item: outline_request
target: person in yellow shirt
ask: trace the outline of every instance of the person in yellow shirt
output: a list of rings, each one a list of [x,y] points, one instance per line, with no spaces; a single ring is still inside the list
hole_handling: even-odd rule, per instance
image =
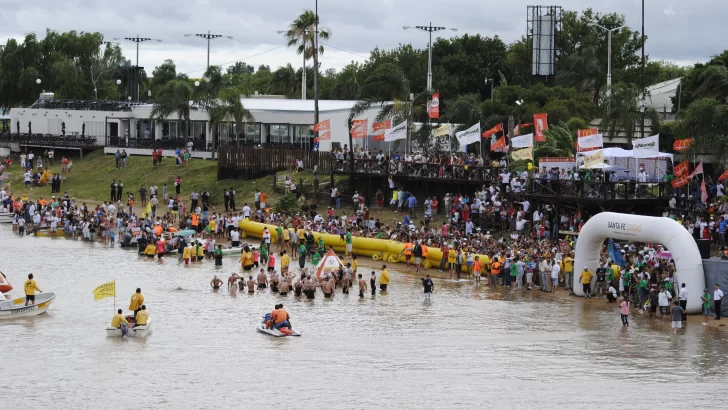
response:
[[[582,284],[585,298],[591,297],[591,282],[594,275],[588,268],[589,267],[585,266],[583,271],[580,276],[579,282]]]
[[[197,261],[202,261],[204,258],[204,248],[203,246],[199,246],[199,242],[198,241],[198,245],[196,248],[197,257]]]
[[[574,261],[571,254],[567,254],[562,262],[563,266],[562,266],[565,288],[570,291],[573,287],[573,276],[574,270],[573,263]]]
[[[141,309],[137,315],[136,320],[136,326],[144,326],[148,323],[149,315],[145,305],[141,305]]]
[[[154,257],[156,254],[156,247],[154,243],[149,243],[146,247],[144,251],[144,254],[149,258],[154,258]]]
[[[144,302],[144,298],[142,294],[141,293],[141,289],[137,288],[135,293],[132,296],[130,301],[129,310],[134,311],[134,317],[136,318],[137,313],[141,310],[141,306],[142,306]]]
[[[34,278],[32,273],[28,275],[28,280],[24,284],[24,289],[26,297],[25,306],[31,305],[35,303],[35,291],[42,292],[39,288],[36,282],[33,278]]]
[[[118,309],[117,314],[113,316],[110,326],[114,328],[120,328],[122,323],[126,324],[128,327],[129,323],[123,315],[122,313],[123,313],[122,309]]]
[[[281,253],[281,272],[284,277],[288,272],[290,263],[290,257],[287,252],[288,251],[284,249]]]
[[[455,279],[455,268],[457,255],[457,251],[452,247],[451,246],[448,252],[448,264],[450,276],[450,279]]]
[[[183,257],[185,264],[189,264],[191,256],[192,256],[192,250],[193,248],[189,246],[185,246],[183,250]]]
[[[217,223],[216,219],[214,217],[209,221],[210,233],[215,239],[217,236],[216,227]]]
[[[387,289],[390,279],[386,264],[382,266],[382,271],[380,275],[380,291],[384,292],[388,290]]]

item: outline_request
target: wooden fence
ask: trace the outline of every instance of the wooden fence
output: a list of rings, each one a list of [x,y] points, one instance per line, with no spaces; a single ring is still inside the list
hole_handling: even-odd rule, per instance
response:
[[[231,179],[255,179],[293,168],[293,162],[300,158],[303,162],[304,169],[313,170],[314,166],[318,166],[318,173],[322,175],[330,173],[335,161],[329,152],[274,148],[234,147],[219,147],[218,152],[218,180]]]

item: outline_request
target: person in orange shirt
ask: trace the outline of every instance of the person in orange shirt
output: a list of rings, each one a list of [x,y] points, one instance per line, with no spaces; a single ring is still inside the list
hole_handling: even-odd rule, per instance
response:
[[[407,270],[411,269],[410,268],[410,264],[412,257],[413,252],[414,250],[414,246],[411,242],[407,242],[404,246],[403,250],[401,254],[404,253],[406,261]]]
[[[199,227],[199,216],[195,213],[194,212],[191,216],[191,221],[192,229],[196,231],[196,232],[200,232]]]
[[[480,285],[481,281],[482,264],[481,264],[479,256],[475,256],[473,266],[474,277],[475,276],[476,285]]]
[[[266,208],[266,202],[268,195],[265,193],[261,193],[259,200],[260,202],[260,208],[261,210]]]

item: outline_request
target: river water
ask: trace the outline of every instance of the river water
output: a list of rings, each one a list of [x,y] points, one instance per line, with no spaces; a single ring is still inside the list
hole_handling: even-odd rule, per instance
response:
[[[211,261],[185,267],[171,257],[159,262],[139,258],[131,251],[69,240],[12,236],[8,224],[0,227],[3,252],[0,267],[20,294],[26,273],[34,272],[40,288],[58,294],[47,315],[11,321],[0,321],[0,348],[1,408],[122,409],[137,407],[160,409],[274,408],[286,405],[301,408],[453,408],[480,407],[563,409],[568,408],[653,408],[659,401],[665,406],[714,408],[725,393],[727,334],[692,323],[683,335],[671,336],[667,327],[631,316],[632,326],[624,331],[617,311],[582,304],[580,300],[557,300],[535,291],[510,294],[437,280],[431,302],[423,302],[420,282],[410,275],[391,272],[390,292],[360,300],[355,292],[325,301],[320,293],[313,302],[264,292],[234,297],[225,292],[213,293],[208,284],[214,273],[225,279],[237,266],[229,256],[222,270],[216,270]],[[106,338],[104,329],[113,314],[113,299],[93,301],[92,288],[113,279],[117,280],[117,305],[125,309],[135,288],[141,287],[154,322],[154,330],[147,339]],[[258,318],[278,303],[285,303],[295,327],[304,334],[299,338],[273,338],[253,331]]]

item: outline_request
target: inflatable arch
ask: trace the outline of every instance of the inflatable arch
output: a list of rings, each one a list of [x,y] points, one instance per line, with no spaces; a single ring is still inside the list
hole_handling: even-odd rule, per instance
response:
[[[659,243],[665,246],[672,254],[676,267],[678,282],[686,284],[689,294],[686,310],[690,313],[699,313],[701,309],[701,300],[699,296],[705,287],[705,279],[700,252],[693,238],[684,227],[672,219],[661,217],[653,217],[618,213],[604,212],[596,215],[586,222],[579,234],[575,250],[574,273],[574,292],[580,296],[584,295],[583,289],[579,284],[579,276],[584,267],[588,267],[590,271],[595,272],[599,265],[600,250],[606,238],[633,241]],[[592,282],[593,287],[596,278]]]

